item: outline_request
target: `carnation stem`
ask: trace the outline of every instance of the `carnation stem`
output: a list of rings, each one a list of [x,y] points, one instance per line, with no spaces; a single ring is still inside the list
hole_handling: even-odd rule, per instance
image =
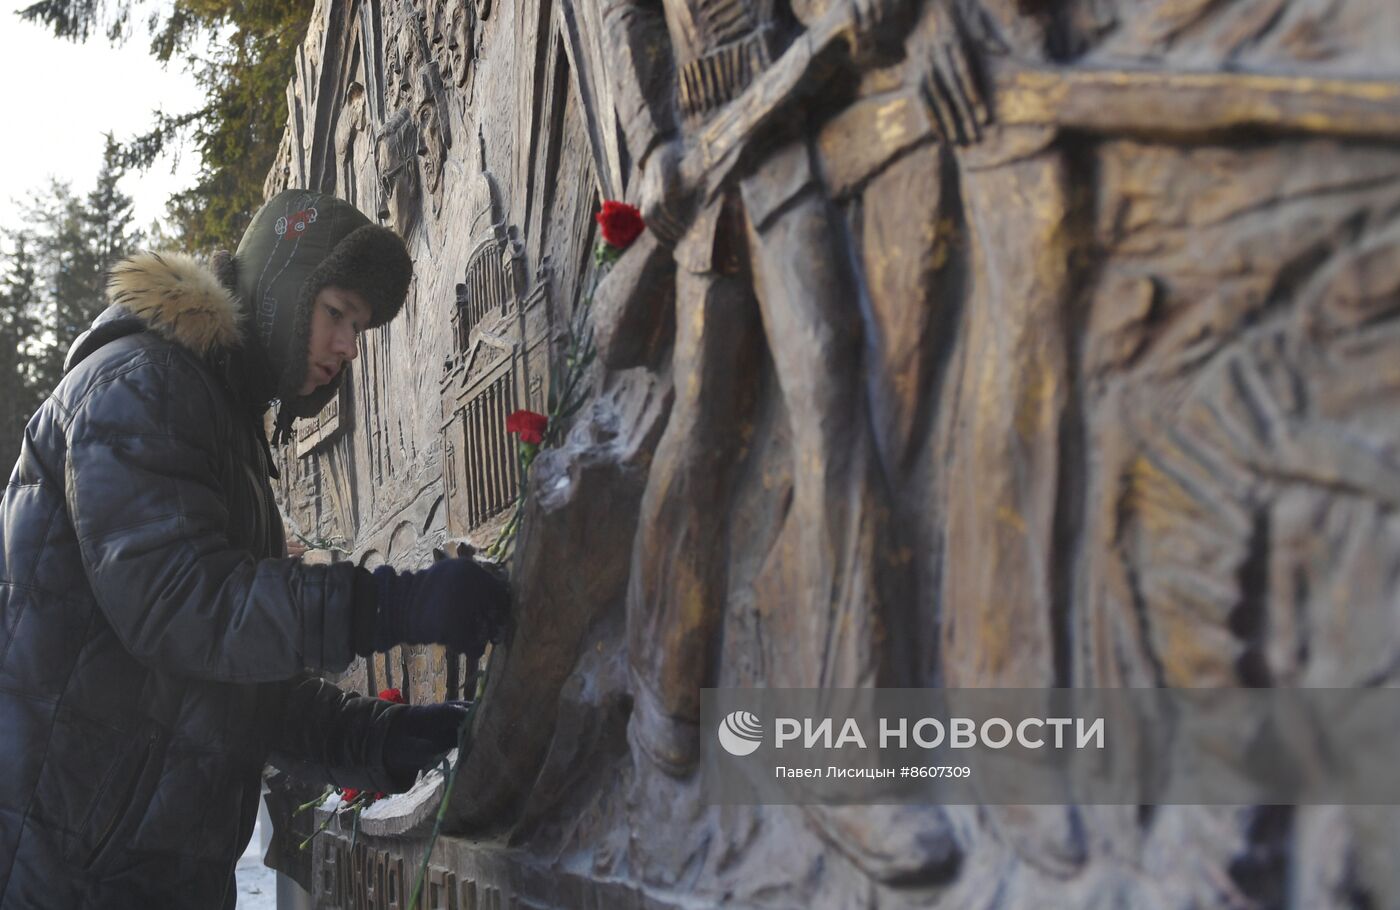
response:
[[[300,805],[294,810],[293,815],[294,816],[323,803],[333,790],[328,785],[319,796]]]
[[[418,903],[432,851],[440,834],[442,824],[446,814],[457,775],[467,756],[471,725],[474,719],[479,701],[474,701],[468,708],[458,732],[458,756],[446,777],[443,796],[437,811],[432,833],[426,845],[408,906],[409,910],[419,907]],[[486,670],[489,674],[490,659]]]

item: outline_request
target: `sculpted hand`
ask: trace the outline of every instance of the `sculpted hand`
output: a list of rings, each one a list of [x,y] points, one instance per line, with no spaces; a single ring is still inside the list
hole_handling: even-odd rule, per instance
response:
[[[889,26],[896,17],[906,11],[910,4],[907,0],[852,0],[857,28],[864,33],[873,33]]]
[[[911,10],[912,4],[907,0],[851,0],[854,28],[851,37],[851,48],[853,56],[859,61],[873,57],[872,51],[877,46],[896,41],[903,29],[903,22]],[[935,4],[945,0],[934,0]]]
[[[934,29],[911,42],[910,57],[923,62],[919,88],[943,141],[963,145],[979,141],[985,127],[992,119],[968,51],[967,42],[950,7],[939,2],[930,9],[929,15],[934,17]]]
[[[388,566],[381,566],[374,570],[377,606],[373,645],[375,651],[385,651],[399,644],[441,644],[472,659],[480,658],[488,641],[498,641],[503,637],[509,617],[510,596],[506,583],[497,575],[471,558],[442,559],[424,570],[399,572]]]
[[[672,140],[655,148],[648,157],[642,174],[640,208],[648,228],[668,247],[674,247],[686,231],[691,217],[692,189],[686,186],[681,173],[680,164],[685,150],[681,140]]]

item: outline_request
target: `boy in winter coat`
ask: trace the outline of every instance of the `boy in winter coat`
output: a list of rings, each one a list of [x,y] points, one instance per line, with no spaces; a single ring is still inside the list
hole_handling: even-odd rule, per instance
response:
[[[259,210],[235,254],[210,272],[184,256],[142,254],[115,267],[110,281],[111,305],[73,345],[60,385],[30,421],[0,512],[0,908],[234,907],[234,864],[251,836],[265,761],[345,787],[401,792],[434,756],[454,746],[463,711],[456,705],[400,706],[344,693],[305,670],[341,671],[356,657],[404,643],[441,643],[473,656],[505,629],[509,595],[499,580],[469,559],[445,560],[421,572],[367,571],[346,563],[315,567],[289,557],[267,475],[273,469],[262,420],[271,400],[281,401],[274,441],[286,439],[296,418],[314,415],[335,394],[360,332],[385,324],[400,311],[412,273],[403,241],[338,198],[289,189]]]

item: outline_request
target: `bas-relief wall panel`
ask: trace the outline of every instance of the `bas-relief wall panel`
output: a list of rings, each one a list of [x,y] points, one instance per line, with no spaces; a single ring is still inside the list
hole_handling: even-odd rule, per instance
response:
[[[297,179],[349,199],[404,235],[417,265],[405,313],[388,328],[365,336],[342,402],[356,429],[331,442],[330,415],[322,415],[317,431],[306,430],[283,484],[293,516],[307,536],[383,551],[396,516],[417,511],[421,533],[440,543],[447,516],[439,509],[423,529],[440,489],[444,410],[440,400],[449,362],[468,353],[453,331],[452,314],[473,253],[479,244],[480,196],[465,190],[481,179],[492,180],[498,188],[488,220],[517,251],[511,264],[512,294],[523,300],[535,285],[541,252],[527,265],[508,193],[500,190],[501,177],[509,178],[515,137],[513,55],[515,4],[383,2],[319,4],[289,92],[292,111],[279,165],[269,177],[269,193]],[[334,464],[353,490],[355,506],[347,511],[326,500],[321,475]],[[423,562],[430,550],[429,542],[414,541],[389,558]],[[525,338],[515,343],[523,369]]]
[[[405,316],[366,338],[346,395],[284,459],[283,493],[294,520],[366,564],[420,565],[449,537],[489,542],[512,478],[495,421],[512,405],[542,409],[560,333],[594,275],[592,214],[601,194],[643,203],[652,227],[601,284],[592,311],[601,349],[590,398],[561,447],[541,454],[513,568],[515,636],[497,652],[430,875],[458,900],[546,906],[1275,906],[1285,892],[1301,907],[1400,902],[1384,813],[1164,807],[1148,814],[1083,807],[712,808],[694,771],[700,685],[1356,685],[1390,681],[1398,659],[1397,386],[1393,369],[1400,283],[1400,12],[1379,0],[889,2],[895,26],[865,32],[843,23],[843,2],[748,3],[741,0],[558,0],[319,4],[289,96],[293,114],[269,188],[304,180],[349,196],[403,233],[419,267]],[[360,906],[353,869],[416,867],[426,839],[407,824],[400,836],[327,848],[322,904]],[[408,677],[415,701],[462,689],[468,672],[439,651],[395,649],[346,679],[360,690]],[[804,30],[823,45],[789,88],[777,87]],[[665,176],[675,163],[707,191],[698,201]]]
[[[537,133],[548,127],[516,116],[523,74],[515,47],[533,38],[515,3],[371,0],[318,3],[288,91],[290,118],[266,192],[299,183],[340,195],[404,236],[416,267],[404,313],[387,328],[365,335],[341,396],[315,420],[306,420],[281,460],[283,503],[295,530],[364,564],[424,565],[448,539],[489,545],[508,513],[519,482],[513,440],[504,434],[504,416],[519,406],[544,411],[551,355],[550,322],[556,290],[571,304],[592,237],[591,214],[598,198],[590,164],[568,148],[566,209],[540,213],[540,234],[554,234],[530,251],[522,240],[526,206],[513,200],[514,148],[521,133],[543,153],[552,146]],[[358,664],[344,681],[361,692],[418,672],[417,691],[447,694],[441,650],[411,649],[415,654],[377,656],[373,672]],[[550,95],[549,118],[562,123],[567,97]],[[548,264],[555,258],[570,264],[562,287]],[[475,311],[471,326],[458,331],[459,312]],[[556,36],[549,53],[563,53]],[[542,21],[552,29],[549,6]],[[566,77],[567,61],[554,63]]]

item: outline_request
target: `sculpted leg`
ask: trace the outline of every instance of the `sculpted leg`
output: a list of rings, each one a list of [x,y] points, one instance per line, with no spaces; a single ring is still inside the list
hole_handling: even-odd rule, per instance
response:
[[[676,400],[653,461],[642,503],[627,600],[627,632],[634,696],[631,736],[652,759],[671,773],[685,773],[696,760],[700,689],[708,679],[725,598],[727,554],[725,524],[743,427],[751,418],[753,391],[749,386],[756,371],[757,327],[747,280],[740,276],[698,275],[678,270],[676,339],[673,365]]]
[[[1057,525],[1076,504],[1063,498],[1062,458],[1075,457],[1067,427],[1072,383],[1066,335],[1070,253],[1068,183],[1063,155],[1048,149],[1012,162],[980,166],[964,157],[962,185],[973,265],[964,340],[968,350],[957,415],[962,431],[950,463],[941,658],[946,686],[1041,688],[1067,683],[1069,656],[1055,639],[1067,621],[1065,540]],[[984,810],[1000,839],[1014,847],[1019,855],[1051,874],[1069,875],[1085,861],[1084,831],[1075,808],[1066,806],[988,806]],[[983,152],[989,157],[999,153],[994,137]],[[1026,204],[1007,206],[1008,194]]]
[[[951,464],[942,653],[946,686],[1042,687],[1056,684],[1053,594],[1056,590],[1055,526],[1064,416],[1069,390],[1064,314],[1069,255],[1065,227],[1067,199],[1063,161],[1049,151],[1026,160],[982,170],[964,168],[963,193],[973,258],[973,273],[965,326],[968,354],[958,410],[962,432]],[[1007,193],[1027,202],[1026,206],[1006,206]]]
[[[876,684],[882,671],[884,588],[892,576],[883,574],[878,552],[889,512],[878,469],[859,371],[862,335],[859,306],[845,263],[843,244],[822,191],[815,184],[805,190],[767,224],[749,228],[754,284],[792,433],[794,498],[791,512],[797,585],[785,607],[805,613],[802,640],[795,641],[774,685],[856,687]]]
[[[784,659],[774,665],[770,685],[840,689],[909,683],[913,662],[897,648],[913,636],[885,634],[887,617],[907,595],[907,568],[888,558],[897,546],[890,532],[889,494],[878,467],[859,364],[862,340],[859,300],[844,265],[843,239],[821,192],[814,185],[768,225],[749,229],[755,285],[792,432],[794,498],[789,520],[793,530],[796,588],[768,609],[798,611],[801,617],[789,626],[802,631],[784,646]],[[893,886],[946,882],[960,867],[965,845],[941,806],[812,806],[803,809],[815,832],[874,879]],[[831,692],[832,714],[839,716],[840,692]]]

